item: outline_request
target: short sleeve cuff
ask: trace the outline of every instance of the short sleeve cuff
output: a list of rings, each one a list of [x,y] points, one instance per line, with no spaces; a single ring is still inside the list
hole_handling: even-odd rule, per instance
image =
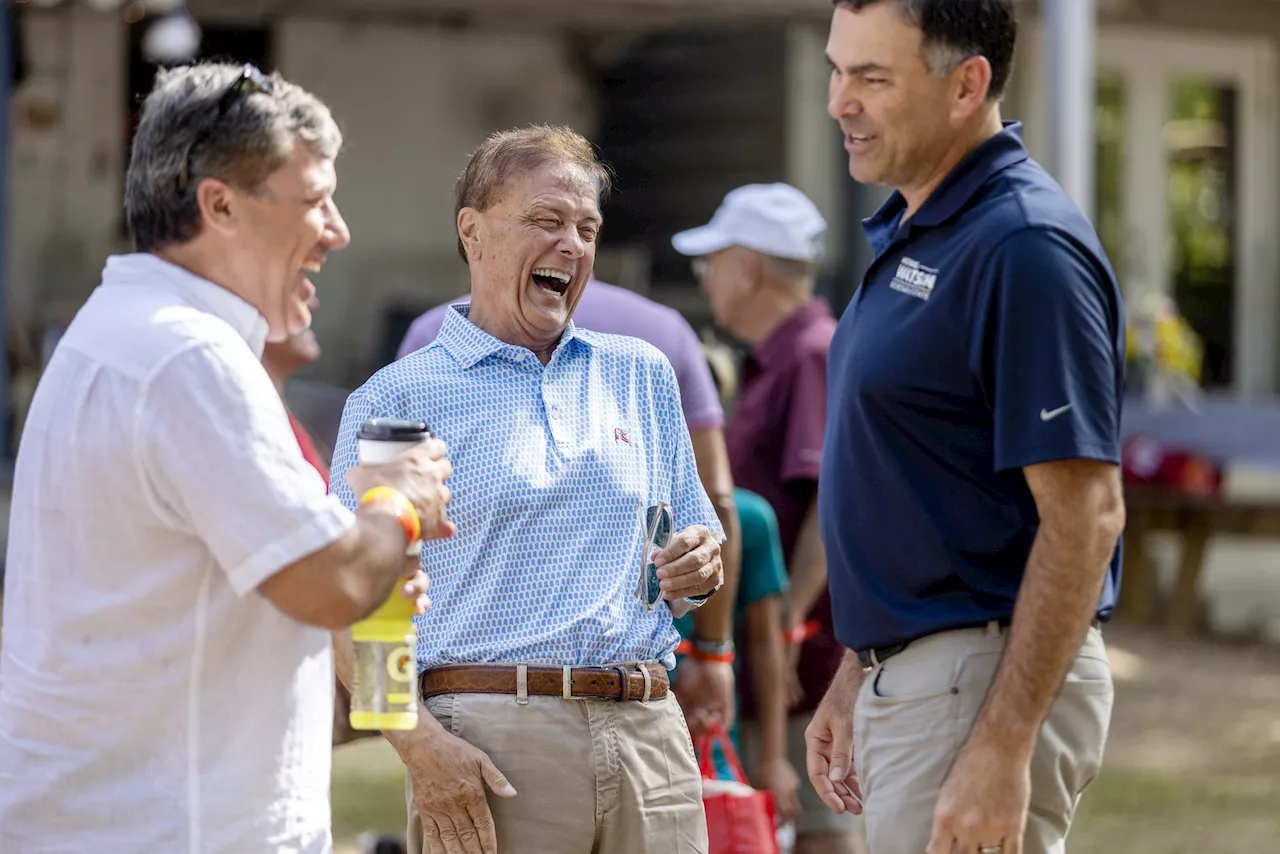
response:
[[[1121,462],[1120,449],[1113,443],[1072,442],[1066,444],[1062,443],[1046,444],[1013,449],[996,457],[995,471],[1004,471],[1044,463],[1075,459],[1084,459],[1116,464]]]
[[[713,516],[710,522],[704,523],[716,540],[722,544],[727,538],[721,522],[717,516]]]
[[[724,428],[724,421],[722,413],[717,410],[708,410],[700,413],[692,413],[686,417],[689,431],[693,432],[705,430],[720,429]]]
[[[320,511],[285,535],[257,551],[238,566],[225,568],[230,582],[238,597],[254,590],[264,581],[287,566],[332,544],[348,532],[355,525],[355,515],[334,498],[327,497]]]
[[[818,453],[816,460],[811,458],[793,461],[782,470],[780,477],[782,483],[786,484],[801,481],[818,481],[821,471],[821,457]]]

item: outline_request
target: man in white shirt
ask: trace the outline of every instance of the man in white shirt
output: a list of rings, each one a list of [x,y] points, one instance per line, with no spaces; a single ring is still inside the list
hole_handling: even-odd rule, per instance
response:
[[[388,465],[356,467],[348,479],[360,496],[376,484],[392,488],[390,498],[363,502],[353,513],[327,494],[320,476],[303,458],[279,397],[259,360],[264,343],[305,329],[314,288],[305,276],[350,239],[333,199],[340,135],[325,105],[296,86],[248,67],[208,64],[162,72],[144,108],[126,183],[125,210],[139,253],[109,258],[101,281],[60,342],[35,394],[18,456],[11,519],[0,665],[0,852],[186,852],[190,854],[324,853],[331,849],[328,796],[333,676],[329,630],[365,617],[397,588],[424,611],[426,582],[404,550],[417,523],[426,538],[448,536],[445,447],[436,441]]]

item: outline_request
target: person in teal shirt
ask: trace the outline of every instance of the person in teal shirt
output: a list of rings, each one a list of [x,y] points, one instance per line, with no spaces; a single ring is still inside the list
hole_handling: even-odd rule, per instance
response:
[[[787,757],[787,685],[785,675],[785,649],[779,613],[781,596],[787,590],[787,578],[776,516],[768,501],[755,493],[739,488],[734,491],[742,538],[741,569],[734,618],[737,645],[748,650],[760,738],[758,756],[747,772],[753,784],[772,791],[781,821],[794,821],[798,814],[799,775]],[[693,616],[687,615],[674,621],[682,638],[689,639],[693,633]],[[716,755],[718,776],[728,780],[731,776],[722,756]],[[684,657],[683,644],[670,678],[678,694],[679,661]],[[736,750],[740,742],[736,721],[729,732]]]

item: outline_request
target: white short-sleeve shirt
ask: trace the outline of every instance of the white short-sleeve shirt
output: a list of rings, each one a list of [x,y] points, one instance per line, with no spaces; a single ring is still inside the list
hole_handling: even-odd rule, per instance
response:
[[[150,254],[109,258],[101,282],[60,341],[33,399],[17,458],[7,559],[0,669],[0,852],[187,852],[191,854],[323,853],[331,849],[329,803],[333,675],[329,634],[287,617],[255,590],[269,575],[340,538],[355,521],[302,456],[278,395],[260,362],[267,324],[254,308],[228,291]]]

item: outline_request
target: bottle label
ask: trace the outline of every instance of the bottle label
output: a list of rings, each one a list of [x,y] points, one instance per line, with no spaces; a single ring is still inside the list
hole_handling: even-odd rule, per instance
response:
[[[391,650],[387,656],[386,665],[387,672],[392,680],[404,683],[411,681],[414,659],[414,652],[409,646],[400,646]]]

